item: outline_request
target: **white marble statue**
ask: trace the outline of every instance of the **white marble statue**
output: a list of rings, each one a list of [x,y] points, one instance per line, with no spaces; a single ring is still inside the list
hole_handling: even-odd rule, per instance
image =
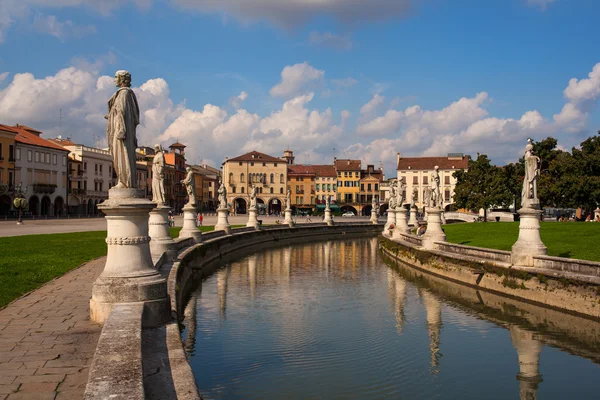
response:
[[[403,179],[399,184],[399,187],[397,191],[397,207],[402,207],[406,199],[406,189],[407,185],[405,183]]]
[[[227,191],[222,181],[222,178],[219,178],[219,187],[218,191],[219,203],[219,208],[222,209],[226,209],[227,207],[227,198],[226,200],[227,195]]]
[[[291,192],[289,188],[288,188],[286,192],[286,210],[291,209]]]
[[[388,202],[388,209],[394,209],[396,206],[396,184],[395,182],[391,182],[390,187],[390,196]]]
[[[378,209],[377,202],[375,195],[372,196],[372,200],[371,207],[372,205],[372,210],[376,210]]]
[[[117,183],[116,188],[136,188],[136,151],[137,145],[136,128],[140,121],[139,114],[139,107],[135,94],[131,88],[131,74],[127,71],[121,70],[116,72],[115,77],[115,84],[119,88],[108,102],[108,114],[104,116],[108,120],[107,127],[107,140],[110,152],[112,156],[114,169],[117,176]]]
[[[416,186],[411,193],[410,205],[411,209],[415,208],[416,204],[416,201],[418,197],[418,189]]]
[[[154,146],[155,151],[155,155],[153,159],[152,172],[152,186],[153,202],[160,206],[165,204],[164,179],[164,175],[165,159],[163,150],[159,144]]]
[[[252,188],[250,194],[250,208],[252,209],[256,209],[257,207],[257,192],[256,185],[252,184]]]
[[[431,180],[430,185],[431,193],[429,201],[429,206],[431,207],[442,208],[442,204],[441,199],[442,199],[441,190],[441,182],[439,172],[439,167],[436,165],[431,175]]]
[[[526,146],[524,158],[525,164],[525,174],[522,191],[522,208],[539,208],[539,201],[537,193],[537,182],[540,171],[540,158],[533,154],[533,147],[532,140],[530,137]]]
[[[330,209],[330,201],[331,203],[330,196],[328,195],[325,196],[326,205],[326,209]]]
[[[191,167],[187,167],[186,170],[187,175],[185,179],[180,182],[185,186],[189,199],[187,205],[196,207],[196,188],[194,176],[194,173]]]

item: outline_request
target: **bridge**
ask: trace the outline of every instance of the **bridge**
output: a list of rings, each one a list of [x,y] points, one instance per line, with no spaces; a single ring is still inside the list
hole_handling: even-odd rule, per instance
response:
[[[478,214],[462,212],[444,212],[444,217],[447,222],[452,221],[472,222],[476,222],[480,219]]]

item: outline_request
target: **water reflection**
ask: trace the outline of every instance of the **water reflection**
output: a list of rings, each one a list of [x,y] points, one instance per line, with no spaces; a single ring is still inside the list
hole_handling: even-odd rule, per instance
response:
[[[508,398],[535,399],[545,391],[543,398],[568,398],[570,388],[577,387],[577,398],[595,398],[597,391],[593,377],[599,367],[586,361],[600,362],[600,323],[472,289],[425,274],[406,265],[382,260],[377,240],[369,238],[273,248],[227,265],[205,281],[192,297],[184,312],[186,328],[181,336],[204,398],[281,398],[284,392],[286,398],[480,398],[483,390],[488,398]]]

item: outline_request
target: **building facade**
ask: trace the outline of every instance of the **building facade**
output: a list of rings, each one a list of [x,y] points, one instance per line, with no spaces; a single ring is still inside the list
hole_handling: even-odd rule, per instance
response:
[[[256,185],[258,193],[257,202],[260,214],[273,214],[282,212],[285,206],[285,194],[287,187],[287,160],[255,151],[253,151],[231,159],[227,158],[223,164],[223,181],[227,188],[227,201],[231,211],[237,214],[246,214],[249,203],[249,195],[252,184]]]
[[[314,165],[316,179],[315,182],[316,190],[315,207],[318,212],[322,212],[325,208],[326,198],[330,197],[330,207],[334,212],[338,211],[337,200],[337,174],[334,165]]]
[[[196,165],[192,166],[196,185],[196,192],[198,211],[201,212],[216,212],[217,204],[216,194],[218,182],[220,175],[220,170],[204,164],[202,165]]]
[[[384,178],[382,168],[375,169],[373,165],[367,165],[367,169],[362,169],[360,160],[342,159],[334,158],[334,165],[337,176],[337,203],[342,212],[350,211],[357,215],[369,215],[372,207],[372,198],[375,197],[378,204],[380,196],[379,187]]]
[[[181,213],[184,205],[187,203],[187,191],[181,181],[185,179],[186,175],[186,170],[185,145],[177,142],[169,146],[170,151],[164,153],[165,159],[165,199],[174,212]],[[167,184],[170,188],[167,192],[166,188]]]
[[[431,186],[431,175],[434,171],[435,166],[439,166],[440,186],[445,209],[449,209],[453,203],[454,189],[456,185],[456,179],[453,175],[455,171],[463,169],[468,170],[468,157],[459,152],[445,157],[425,157],[405,158],[398,154],[397,167],[397,177],[399,182],[405,182],[406,186],[407,199],[405,205],[410,202],[410,194],[416,190],[416,195],[415,203],[420,209],[426,205],[423,202],[425,189]]]
[[[303,213],[309,213],[313,211],[316,197],[316,175],[314,166],[310,165],[302,165],[288,164],[287,171],[288,187],[291,193],[290,198],[291,206],[294,213],[302,212]]]
[[[14,195],[15,175],[15,139],[17,132],[9,127],[4,125],[0,125],[0,216],[8,215],[12,207],[12,203]]]
[[[17,132],[15,139],[15,183],[22,183],[27,189],[26,197],[29,205],[29,212],[36,216],[59,216],[65,214],[67,197],[68,181],[68,150],[48,140],[41,138],[41,132],[23,125],[16,125],[10,128]]]

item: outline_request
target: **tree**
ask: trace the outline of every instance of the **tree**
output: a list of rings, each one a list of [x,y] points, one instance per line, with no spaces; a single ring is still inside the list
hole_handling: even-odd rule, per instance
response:
[[[510,187],[512,176],[505,172],[503,168],[499,168],[491,164],[486,155],[479,153],[476,160],[469,159],[468,171],[460,170],[455,172],[454,177],[458,180],[455,187],[454,198],[455,204],[459,207],[474,210],[484,209],[484,221],[487,221],[487,210],[492,206],[508,207],[512,202],[514,197],[513,193],[515,189]]]

